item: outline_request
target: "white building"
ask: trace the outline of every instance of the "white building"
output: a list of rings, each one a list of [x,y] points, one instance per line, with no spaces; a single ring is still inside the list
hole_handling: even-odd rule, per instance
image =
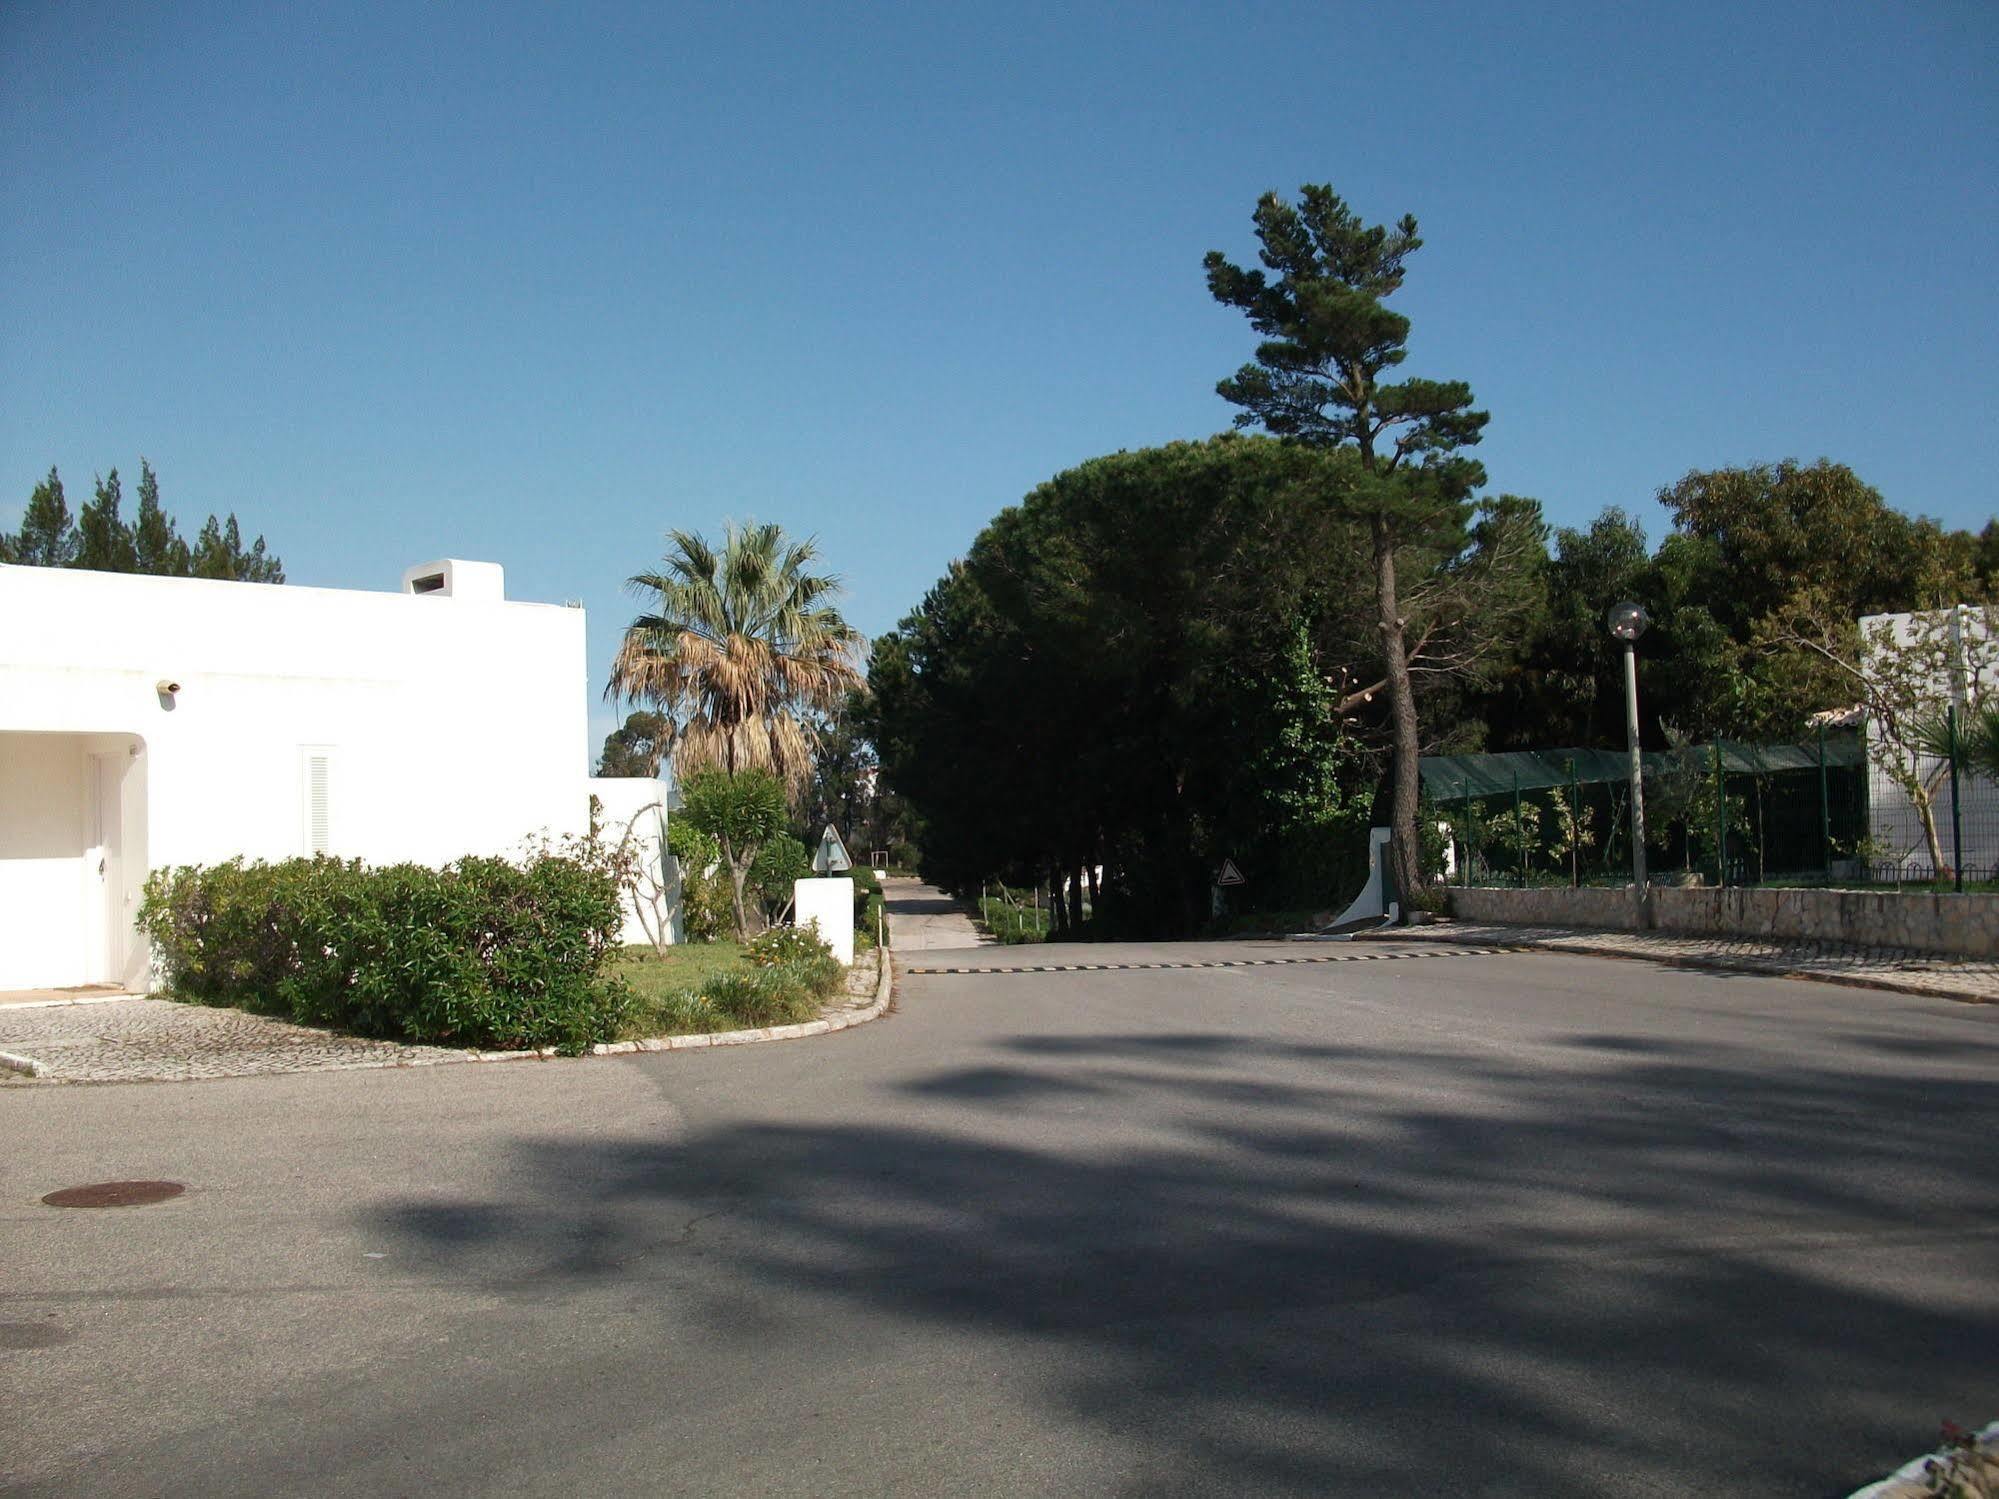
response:
[[[150,956],[133,922],[148,871],[173,865],[315,854],[440,864],[468,854],[517,854],[527,837],[584,833],[589,815],[588,679],[582,609],[507,601],[499,565],[446,559],[409,570],[396,594],[0,566],[0,990],[106,983],[145,988]],[[598,794],[628,820],[664,783],[596,782]]]
[[[1908,756],[1885,739],[1878,721],[1868,718],[1868,822],[1878,865],[1891,866],[1904,878],[1927,880],[1936,875],[1919,811],[1902,777],[1918,776],[1928,795],[1945,866],[1952,866],[1954,847],[1967,878],[1988,879],[1999,869],[1999,786],[1964,767],[1958,778],[1959,804],[1954,808],[1947,759],[1926,755]],[[1999,636],[1990,607],[1962,605],[1948,610],[1866,616],[1859,620],[1866,670],[1880,677],[1884,652],[1904,652],[1921,681],[1914,684],[1923,706],[1939,713],[1954,705],[1962,723],[1969,712],[1999,696]]]

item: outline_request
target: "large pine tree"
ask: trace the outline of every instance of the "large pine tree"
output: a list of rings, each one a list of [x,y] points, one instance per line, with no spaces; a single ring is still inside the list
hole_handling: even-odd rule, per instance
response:
[[[1303,445],[1352,453],[1359,474],[1330,498],[1366,525],[1371,542],[1380,646],[1392,724],[1392,873],[1406,899],[1419,883],[1417,818],[1419,737],[1398,558],[1411,549],[1450,556],[1464,545],[1472,491],[1485,481],[1482,467],[1458,451],[1478,441],[1489,416],[1472,408],[1471,388],[1460,381],[1383,380],[1405,358],[1409,321],[1383,304],[1402,285],[1405,259],[1421,246],[1415,219],[1406,215],[1394,229],[1366,225],[1328,185],[1305,185],[1295,207],[1276,193],[1265,193],[1253,214],[1264,270],[1244,270],[1215,250],[1205,257],[1208,286],[1216,300],[1242,310],[1262,338],[1254,361],[1217,385],[1220,395],[1242,408],[1235,421]]]

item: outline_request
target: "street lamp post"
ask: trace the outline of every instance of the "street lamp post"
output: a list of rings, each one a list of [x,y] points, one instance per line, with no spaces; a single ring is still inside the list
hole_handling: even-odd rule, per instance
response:
[[[1625,675],[1625,702],[1631,800],[1631,825],[1634,897],[1640,929],[1647,927],[1649,911],[1646,867],[1641,754],[1640,750],[1635,653],[1635,643],[1649,625],[1649,617],[1641,605],[1626,600],[1611,607],[1607,620],[1610,633],[1623,643]]]

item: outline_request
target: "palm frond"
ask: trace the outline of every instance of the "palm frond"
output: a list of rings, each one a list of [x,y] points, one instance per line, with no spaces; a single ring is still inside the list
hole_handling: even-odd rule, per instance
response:
[[[809,777],[814,745],[806,714],[831,709],[846,693],[865,684],[860,664],[865,642],[828,601],[840,591],[838,576],[806,571],[819,557],[816,539],[788,540],[778,525],[728,524],[719,550],[696,532],[668,531],[669,550],[658,569],[633,575],[627,587],[649,607],[629,624],[612,665],[605,696],[650,704],[678,723],[673,762],[684,772],[702,765],[768,768],[798,787]]]

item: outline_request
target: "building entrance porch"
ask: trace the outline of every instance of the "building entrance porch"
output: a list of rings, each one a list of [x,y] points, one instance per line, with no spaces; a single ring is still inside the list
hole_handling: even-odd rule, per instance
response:
[[[68,998],[89,986],[143,990],[148,960],[134,923],[147,872],[145,745],[136,734],[0,732],[0,991],[60,991]]]

